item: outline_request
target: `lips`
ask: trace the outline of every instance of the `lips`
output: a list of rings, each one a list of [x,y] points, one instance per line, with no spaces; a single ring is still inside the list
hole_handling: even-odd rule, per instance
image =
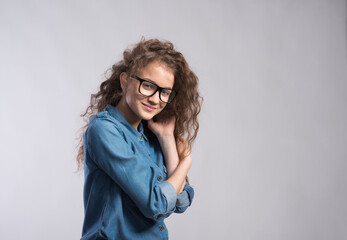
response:
[[[152,111],[156,109],[156,108],[153,107],[149,105],[147,105],[143,103],[142,103],[147,110]]]

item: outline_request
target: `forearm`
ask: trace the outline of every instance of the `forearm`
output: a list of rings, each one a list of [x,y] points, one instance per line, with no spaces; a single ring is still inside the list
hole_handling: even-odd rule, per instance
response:
[[[173,136],[164,136],[159,139],[162,148],[166,163],[168,173],[168,177],[167,181],[171,183],[174,187],[176,191],[176,195],[183,191],[184,187],[186,183],[186,177],[189,170],[191,166],[191,162],[192,162],[190,154],[184,159],[180,161],[179,160],[176,144],[175,140]]]
[[[164,136],[159,139],[159,140],[164,156],[166,164],[167,172],[167,176],[169,177],[173,174],[177,167],[179,163],[179,159],[177,150],[176,143],[174,136]]]
[[[171,183],[174,187],[176,191],[176,194],[179,194],[182,188],[183,184],[184,182],[185,184],[185,177],[186,177],[191,165],[191,162],[188,160],[190,159],[183,159],[177,167],[173,174],[166,180]]]
[[[186,179],[184,179],[183,184],[182,184],[180,189],[179,192],[180,193],[183,191],[186,184]]]

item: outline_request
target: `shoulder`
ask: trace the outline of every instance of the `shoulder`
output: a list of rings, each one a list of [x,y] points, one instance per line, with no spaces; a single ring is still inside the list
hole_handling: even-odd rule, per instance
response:
[[[88,126],[87,131],[93,134],[98,133],[112,132],[117,134],[122,135],[124,134],[120,125],[120,122],[105,111],[98,113],[91,118]]]

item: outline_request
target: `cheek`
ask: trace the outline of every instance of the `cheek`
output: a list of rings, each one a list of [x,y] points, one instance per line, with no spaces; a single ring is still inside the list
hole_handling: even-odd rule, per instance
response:
[[[139,99],[139,95],[137,93],[135,88],[133,87],[132,87],[128,89],[127,90],[125,97],[126,101],[130,106],[134,106]]]
[[[129,92],[128,91],[125,95],[125,98],[128,105],[132,105],[133,99],[132,94]]]

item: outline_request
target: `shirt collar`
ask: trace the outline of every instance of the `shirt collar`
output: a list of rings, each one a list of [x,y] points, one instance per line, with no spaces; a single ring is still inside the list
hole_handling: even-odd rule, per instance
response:
[[[140,122],[138,127],[138,131],[134,128],[120,112],[117,108],[111,105],[107,104],[105,108],[105,112],[106,110],[110,115],[116,119],[121,123],[130,131],[141,139],[142,139],[142,136],[147,142],[148,140],[145,134],[144,133],[144,129],[142,121]]]

